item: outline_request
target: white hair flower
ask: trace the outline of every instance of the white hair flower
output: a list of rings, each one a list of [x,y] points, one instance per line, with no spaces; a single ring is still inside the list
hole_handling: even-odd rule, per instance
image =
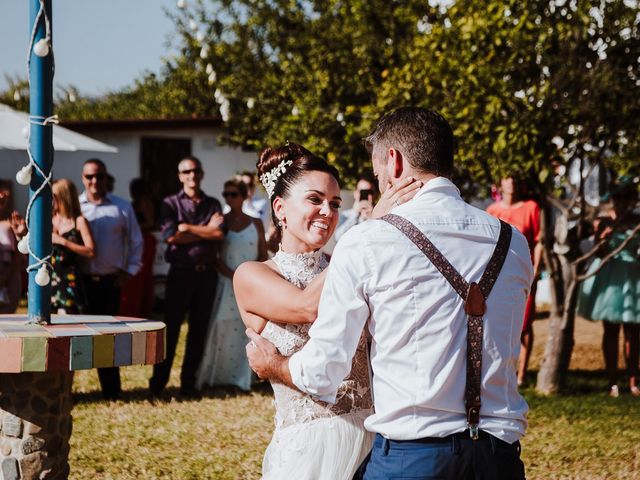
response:
[[[276,167],[265,173],[260,177],[260,180],[267,193],[268,197],[271,198],[273,194],[278,178],[286,172],[286,167],[292,165],[294,161],[285,159],[279,163]]]

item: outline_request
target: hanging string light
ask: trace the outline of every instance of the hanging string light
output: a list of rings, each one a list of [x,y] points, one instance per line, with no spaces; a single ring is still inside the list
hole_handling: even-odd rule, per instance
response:
[[[28,203],[25,217],[26,225],[30,225],[31,210],[35,200],[47,188],[51,188],[52,172],[45,173],[35,161],[31,150],[30,133],[31,125],[51,128],[53,124],[58,124],[58,119],[56,115],[46,117],[30,115],[29,124],[23,131],[23,135],[27,140],[27,152],[29,159],[29,163],[21,168],[16,174],[16,181],[22,185],[30,185],[34,168],[43,180],[32,194]],[[45,9],[44,0],[40,0],[40,7],[35,19],[29,46],[27,63],[29,83],[31,78],[31,52],[41,58],[51,55],[52,71],[54,67],[53,52],[51,46],[51,24]],[[37,270],[35,277],[36,284],[40,286],[46,286],[50,281],[49,269],[53,269],[50,263],[51,253],[41,258],[31,248],[30,235],[28,232],[18,243],[18,249],[21,253],[29,255],[36,261],[28,266],[27,271]],[[41,21],[44,21],[45,29],[45,37],[35,42],[36,33]]]

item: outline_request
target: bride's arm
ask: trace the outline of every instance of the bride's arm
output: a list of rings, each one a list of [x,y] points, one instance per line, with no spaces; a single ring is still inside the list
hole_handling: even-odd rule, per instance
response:
[[[233,281],[236,300],[245,325],[259,332],[263,329],[267,319],[283,323],[302,324],[311,323],[315,320],[320,296],[326,275],[326,270],[320,274],[304,289],[300,289],[286,280],[265,263],[255,262],[246,262],[236,269]]]

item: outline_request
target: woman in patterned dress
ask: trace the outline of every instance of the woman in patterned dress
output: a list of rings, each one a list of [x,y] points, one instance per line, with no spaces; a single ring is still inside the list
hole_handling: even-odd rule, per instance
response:
[[[52,313],[83,313],[86,302],[79,264],[81,258],[92,259],[95,255],[93,238],[87,220],[82,216],[76,186],[69,179],[61,179],[53,182],[53,230],[52,237],[53,249],[51,262],[53,267],[51,286]]]

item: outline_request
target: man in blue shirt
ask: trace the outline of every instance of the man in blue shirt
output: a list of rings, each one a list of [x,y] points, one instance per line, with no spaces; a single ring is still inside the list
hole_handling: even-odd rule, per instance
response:
[[[89,159],[84,163],[82,171],[82,181],[85,190],[79,197],[82,213],[89,223],[95,242],[95,257],[83,265],[84,280],[87,296],[87,314],[102,315],[117,315],[119,310],[120,288],[127,278],[137,273],[142,264],[143,238],[132,205],[125,200],[107,192],[107,170],[105,165],[100,159]],[[117,400],[122,392],[118,367],[97,369],[104,397],[110,400]]]

